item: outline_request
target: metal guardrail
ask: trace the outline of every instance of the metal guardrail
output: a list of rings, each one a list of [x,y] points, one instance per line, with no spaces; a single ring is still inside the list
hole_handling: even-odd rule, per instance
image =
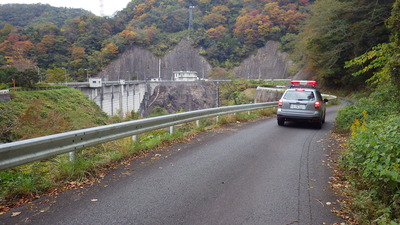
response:
[[[257,89],[258,90],[265,90],[270,91],[283,93],[287,88],[287,87],[282,88],[278,88],[262,87],[258,86]]]
[[[74,151],[98,144],[127,137],[162,128],[206,118],[246,111],[275,107],[277,106],[277,102],[269,102],[265,103],[259,103],[206,109],[150,118],[90,128],[52,135],[3,144],[0,144],[0,170],[2,170],[35,161],[44,159],[61,154]]]
[[[321,94],[323,98],[326,98],[330,100],[337,99],[338,97],[334,95],[325,94]]]
[[[278,92],[283,93],[287,88],[288,87],[277,88],[261,87],[257,87],[257,90],[265,90],[274,92]],[[337,99],[338,97],[334,95],[325,94],[321,94],[322,96],[323,97],[329,99]]]

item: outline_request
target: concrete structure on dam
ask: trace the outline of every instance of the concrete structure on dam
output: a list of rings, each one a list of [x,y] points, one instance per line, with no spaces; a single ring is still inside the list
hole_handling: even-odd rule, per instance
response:
[[[133,111],[136,112],[140,112],[140,110],[146,108],[146,103],[145,99],[152,95],[155,88],[160,84],[156,82],[144,82],[134,81],[126,82],[122,80],[120,81],[112,81],[104,82],[99,86],[91,87],[88,82],[84,82],[68,83],[68,86],[79,90],[85,94],[88,98],[96,103],[106,113],[111,116],[123,116]]]
[[[132,112],[138,112],[140,116],[146,117],[151,114],[152,110],[157,107],[165,108],[168,113],[173,113],[180,110],[189,111],[213,107],[217,107],[217,84],[214,82],[199,81],[193,82],[157,81],[126,81],[122,80],[118,81],[104,81],[95,78],[88,81],[90,82],[82,82],[68,83],[67,85],[83,92],[88,98],[96,103],[105,112],[111,116],[124,116]]]

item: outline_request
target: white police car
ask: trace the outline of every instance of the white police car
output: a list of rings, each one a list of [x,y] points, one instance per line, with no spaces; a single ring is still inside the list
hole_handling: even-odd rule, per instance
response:
[[[285,121],[292,121],[309,122],[314,124],[320,129],[325,121],[326,108],[325,103],[329,101],[327,99],[323,99],[320,93],[316,88],[317,83],[316,81],[294,80],[291,83],[291,87],[285,91],[282,97],[279,101],[278,105],[277,118],[278,125],[283,126],[285,123]]]

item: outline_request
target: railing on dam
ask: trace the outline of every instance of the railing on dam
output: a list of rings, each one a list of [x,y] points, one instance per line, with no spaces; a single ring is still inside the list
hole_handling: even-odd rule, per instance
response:
[[[124,84],[133,84],[152,83],[181,83],[200,82],[228,82],[233,80],[208,80],[188,81],[184,81],[164,80],[160,80],[154,81],[148,80],[124,80]],[[89,82],[70,82],[64,83],[66,82],[62,83],[49,83],[52,85],[57,85],[76,86],[89,86]],[[103,81],[101,82],[105,85],[121,85],[121,81]],[[281,82],[289,82],[292,80],[290,79],[262,79],[266,81]]]
[[[24,164],[44,159],[61,154],[74,151],[98,144],[131,136],[154,130],[211,117],[214,117],[222,115],[273,107],[277,107],[277,102],[268,102],[264,103],[260,103],[213,108],[193,111],[175,114],[132,121],[97,127],[90,128],[30,139],[4,144],[0,144],[0,170],[2,170]]]

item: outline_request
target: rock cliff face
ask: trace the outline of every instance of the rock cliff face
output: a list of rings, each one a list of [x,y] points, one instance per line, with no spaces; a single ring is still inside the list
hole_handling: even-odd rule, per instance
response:
[[[217,95],[216,91],[217,89],[214,83],[208,82],[175,82],[171,83],[161,84],[157,86],[153,93],[149,98],[147,106],[141,110],[141,114],[146,117],[151,114],[151,113],[155,107],[160,107],[166,109],[169,113],[173,113],[179,111],[179,110],[190,111],[201,109],[210,108],[216,107],[217,101],[216,102]]]
[[[136,75],[139,80],[143,80],[161,77],[162,80],[171,80],[173,75],[173,71],[196,71],[199,78],[207,78],[208,73],[211,71],[211,67],[204,57],[200,56],[199,50],[192,47],[190,40],[184,39],[171,51],[162,58],[158,58],[149,51],[136,47],[134,47],[126,51],[117,59],[110,64],[104,71],[98,75],[105,80],[117,80],[121,79],[130,80],[132,75]]]
[[[161,77],[162,80],[171,80],[173,75],[173,71],[196,71],[199,78],[208,78],[208,74],[212,69],[210,64],[199,53],[200,50],[193,48],[189,39],[184,39],[171,51],[165,57],[158,58],[149,51],[136,47],[134,47],[126,51],[117,59],[110,64],[104,71],[98,75],[105,80],[117,80],[121,79],[130,80],[132,75],[136,75],[139,80],[143,80]],[[257,53],[244,60],[239,67],[234,68],[233,72],[237,78],[260,79],[265,79],[278,78],[282,79],[291,77],[288,71],[292,63],[286,59],[286,54],[281,52],[278,48],[278,42],[272,41],[268,41],[265,47],[259,49]]]
[[[288,71],[292,63],[286,59],[286,53],[282,53],[278,48],[278,42],[272,41],[268,41],[265,47],[259,49],[257,53],[244,60],[239,67],[234,68],[233,72],[238,78],[253,79],[287,79],[292,78]]]
[[[283,94],[283,92],[279,92],[266,89],[260,88],[258,88],[255,95],[255,102],[257,103],[266,102],[279,101]]]

